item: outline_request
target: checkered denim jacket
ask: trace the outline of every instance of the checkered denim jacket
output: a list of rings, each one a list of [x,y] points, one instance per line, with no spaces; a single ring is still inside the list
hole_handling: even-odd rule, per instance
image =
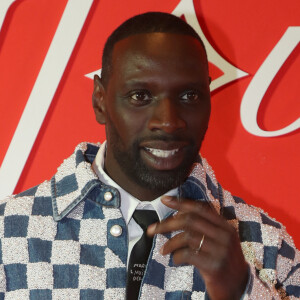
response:
[[[127,237],[126,225],[120,210],[120,196],[117,190],[100,182],[90,166],[98,150],[98,145],[82,143],[75,150],[74,154],[64,161],[53,178],[29,190],[6,199],[0,203],[0,299],[124,299],[126,283]],[[250,266],[250,276],[244,299],[296,299],[300,293],[300,257],[291,238],[286,232],[283,226],[269,217],[259,209],[248,205],[221,188],[205,159],[200,163],[196,163],[190,176],[180,188],[180,195],[197,200],[207,201],[235,227],[239,234],[244,255]],[[192,266],[174,266],[170,255],[162,256],[159,252],[160,247],[167,241],[170,235],[156,235],[140,291],[140,299],[208,299],[203,281],[197,269]],[[118,236],[111,235],[110,230],[115,225],[122,227],[122,234]],[[110,201],[105,201],[104,195],[108,191],[114,196]]]

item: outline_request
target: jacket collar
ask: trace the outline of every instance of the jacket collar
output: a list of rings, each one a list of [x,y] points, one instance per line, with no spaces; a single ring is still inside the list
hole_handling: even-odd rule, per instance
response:
[[[72,155],[64,161],[58,169],[56,174],[51,178],[51,192],[53,208],[53,217],[55,221],[59,221],[67,215],[81,202],[85,199],[93,201],[102,206],[120,208],[120,198],[118,190],[113,187],[106,185],[100,181],[92,168],[92,163],[98,151],[100,144],[93,144],[84,142],[78,145]],[[206,201],[220,213],[220,203],[218,195],[218,184],[211,169],[205,159],[200,158],[198,162],[194,164],[191,174],[187,179],[184,184],[179,187],[179,197],[186,198],[194,199],[198,201]],[[105,201],[104,196],[105,192],[110,192],[113,197],[110,201]]]
[[[61,164],[56,173],[51,180],[51,193],[53,209],[53,217],[55,221],[59,221],[67,215],[81,202],[85,199],[93,201],[102,206],[119,207],[120,203],[119,192],[112,187],[106,185],[99,181],[97,176],[94,172],[91,164],[94,159],[99,148],[99,144],[89,144],[84,142],[78,145],[75,149],[74,153]],[[104,200],[104,194],[109,191],[113,196],[112,200],[108,202]]]

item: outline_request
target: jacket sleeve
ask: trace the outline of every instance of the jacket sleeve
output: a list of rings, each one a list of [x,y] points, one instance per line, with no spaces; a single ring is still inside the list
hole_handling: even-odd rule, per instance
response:
[[[276,264],[275,275],[276,280],[272,281],[268,280],[268,269],[258,270],[252,265],[250,268],[250,276],[245,296],[242,300],[267,299],[300,299],[300,252],[296,248],[291,237],[287,233],[283,227],[281,233],[281,246],[278,250]]]

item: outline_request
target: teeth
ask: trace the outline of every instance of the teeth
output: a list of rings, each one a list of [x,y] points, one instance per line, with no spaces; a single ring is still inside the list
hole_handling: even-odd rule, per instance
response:
[[[179,151],[179,149],[169,150],[165,150],[149,148],[146,147],[145,149],[149,152],[155,156],[163,158],[166,158],[171,156],[175,154],[175,153]]]

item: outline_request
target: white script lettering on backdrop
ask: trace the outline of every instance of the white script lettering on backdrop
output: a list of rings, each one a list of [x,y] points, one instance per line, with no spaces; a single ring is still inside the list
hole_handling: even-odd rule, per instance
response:
[[[94,0],[69,0],[67,4],[47,53],[28,100],[22,115],[1,166],[0,173],[0,199],[7,195],[12,194],[18,181],[47,112],[71,55],[88,14]],[[7,10],[1,12],[1,16],[5,16],[10,5],[2,5]]]
[[[287,134],[300,128],[300,118],[299,118],[291,124],[279,130],[273,131],[267,131],[263,130],[258,126],[257,119],[258,110],[265,94],[272,81],[288,57],[289,57],[300,41],[300,27],[289,27],[280,40],[265,60],[251,81],[243,97],[240,110],[241,121],[245,129],[251,134],[263,137],[273,137]]]

